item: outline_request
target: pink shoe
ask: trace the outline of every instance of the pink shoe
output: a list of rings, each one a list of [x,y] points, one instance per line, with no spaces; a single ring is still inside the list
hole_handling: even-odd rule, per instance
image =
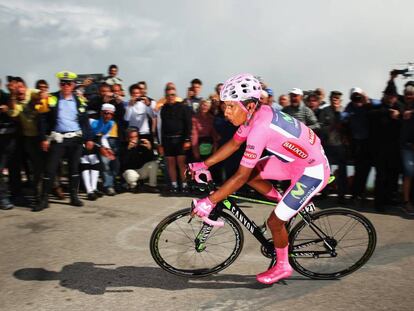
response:
[[[288,262],[287,265],[285,263],[283,267],[281,267],[277,264],[273,267],[268,270],[268,271],[261,273],[256,276],[257,281],[264,284],[272,284],[277,282],[282,279],[289,278],[292,274],[293,270],[290,266]]]
[[[277,261],[276,265],[265,272],[261,273],[256,276],[257,281],[264,284],[272,284],[282,279],[290,277],[292,274],[293,270],[289,263],[288,254],[288,246],[282,248],[276,248]]]

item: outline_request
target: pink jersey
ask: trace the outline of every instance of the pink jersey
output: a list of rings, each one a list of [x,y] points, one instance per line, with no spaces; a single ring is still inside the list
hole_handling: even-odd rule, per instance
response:
[[[239,127],[233,138],[238,141],[246,141],[246,149],[240,164],[245,167],[252,168],[256,165],[259,160],[262,153],[265,149],[274,155],[280,160],[288,165],[303,167],[313,166],[319,164],[327,162],[320,140],[311,129],[299,121],[287,114],[275,109],[263,105],[256,113],[248,126],[243,125]]]

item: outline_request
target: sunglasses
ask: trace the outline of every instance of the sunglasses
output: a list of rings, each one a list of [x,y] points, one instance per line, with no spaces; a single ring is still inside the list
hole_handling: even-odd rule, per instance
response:
[[[166,94],[166,96],[176,96],[176,94]]]
[[[72,81],[61,81],[60,84],[62,86],[68,85],[72,85]]]
[[[113,113],[114,112],[106,111],[102,113],[105,115],[113,115]]]

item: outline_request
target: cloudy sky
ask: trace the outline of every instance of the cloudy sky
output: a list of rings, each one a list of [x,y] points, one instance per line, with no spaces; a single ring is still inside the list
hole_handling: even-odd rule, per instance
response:
[[[414,0],[294,0],[290,1],[268,0],[211,0],[205,1],[187,0],[161,1],[121,0],[117,1],[99,0],[80,1],[40,0],[0,0],[0,74],[4,81],[5,75],[22,75],[30,85],[40,78],[45,78],[52,84],[57,83],[54,74],[58,71],[65,69],[80,73],[105,73],[109,64],[114,63],[120,67],[120,75],[128,85],[139,80],[147,80],[151,96],[159,97],[167,80],[176,82],[179,94],[183,96],[190,80],[198,76],[204,83],[203,95],[207,96],[216,84],[237,73],[249,72],[262,76],[277,95],[293,87],[308,89],[323,87],[328,90],[337,89],[347,93],[352,86],[360,86],[372,97],[379,97],[383,89],[390,69],[399,67],[395,64],[414,60],[414,43],[412,31],[414,27]]]

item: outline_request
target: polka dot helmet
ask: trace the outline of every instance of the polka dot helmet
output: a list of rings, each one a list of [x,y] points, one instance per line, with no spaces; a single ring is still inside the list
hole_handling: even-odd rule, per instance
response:
[[[220,93],[220,99],[223,101],[238,101],[243,102],[251,99],[256,100],[260,100],[261,90],[261,86],[259,80],[251,74],[246,73],[244,74],[239,74],[228,79],[224,84]]]

